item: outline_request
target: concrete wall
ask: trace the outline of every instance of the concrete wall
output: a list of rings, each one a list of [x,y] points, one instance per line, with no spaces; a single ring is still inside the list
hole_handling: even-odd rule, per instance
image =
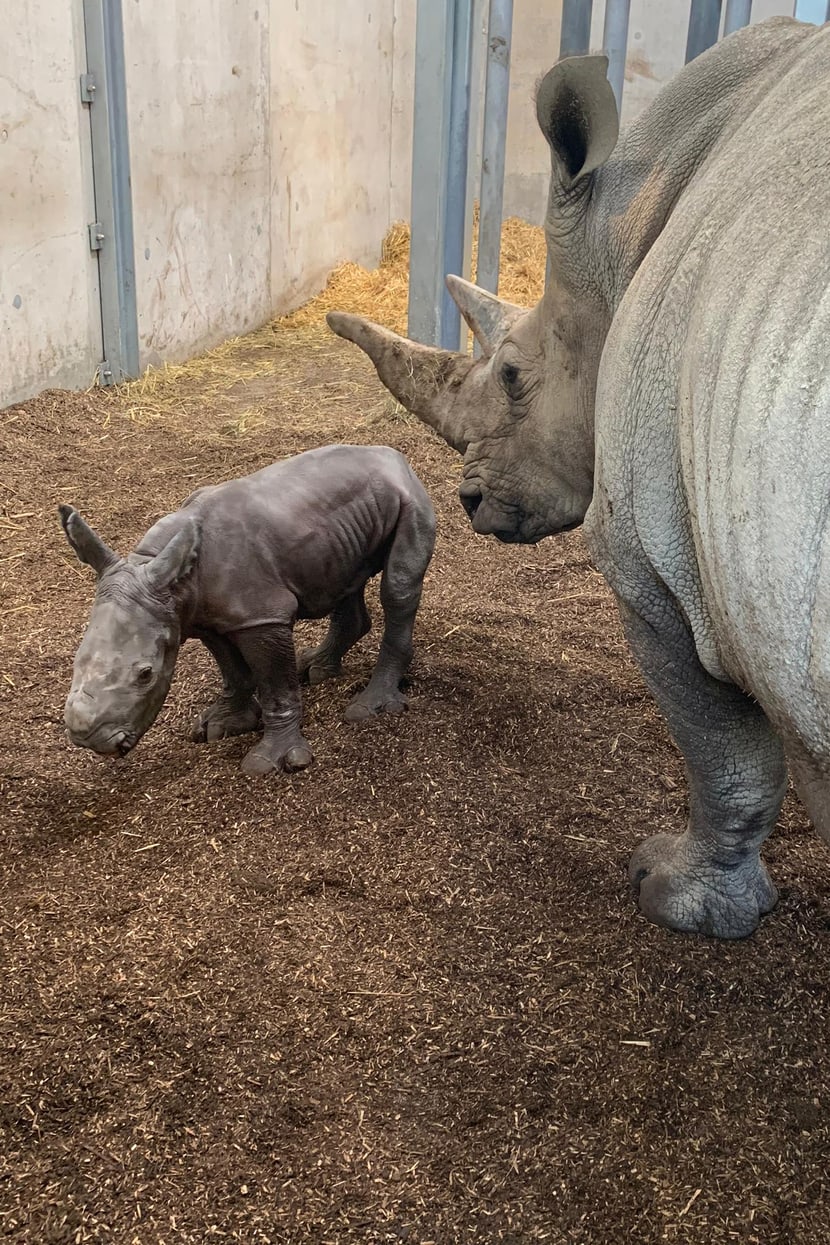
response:
[[[393,70],[397,11],[415,5],[381,0],[357,0],[335,3],[330,0],[280,0],[272,5],[271,62],[271,305],[276,312],[291,309],[321,288],[331,267],[344,258],[375,265],[379,257],[381,241],[392,220],[391,161],[393,117]]]
[[[373,266],[390,222],[409,216],[416,0],[179,0],[122,0],[125,29],[141,364],[180,360],[296,306],[321,287],[332,267],[346,258]],[[5,23],[0,58],[0,407],[49,385],[85,386],[91,382],[102,353],[96,258],[89,252],[86,225],[94,218],[88,116],[79,99],[78,76],[85,64],[81,0],[26,0]],[[515,0],[513,54],[506,154],[505,212],[541,222],[549,173],[549,154],[535,123],[535,82],[557,59],[562,1]],[[637,113],[682,63],[690,0],[633,0],[623,122]],[[792,9],[791,0],[754,0],[754,20]],[[604,4],[596,0],[591,44],[601,47]]]
[[[48,386],[81,386],[92,383],[101,352],[96,263],[89,248],[86,224],[93,219],[89,147],[89,122],[78,93],[80,5],[69,6],[50,0],[29,0],[5,15],[0,43],[0,407]]]
[[[262,324],[271,310],[268,278],[271,251],[270,212],[271,193],[269,113],[270,52],[268,0],[256,8],[245,0],[201,0],[197,9],[167,0],[124,0],[123,14],[127,75],[139,334],[142,365],[185,358],[229,336]]]

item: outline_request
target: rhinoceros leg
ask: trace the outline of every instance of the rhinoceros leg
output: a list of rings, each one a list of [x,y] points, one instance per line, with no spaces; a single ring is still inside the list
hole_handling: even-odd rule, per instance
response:
[[[371,629],[371,620],[365,605],[363,587],[357,592],[341,601],[332,612],[327,634],[319,646],[304,650],[298,657],[297,666],[301,679],[306,677],[310,684],[315,685],[329,678],[336,677],[342,673],[341,662],[346,653]]]
[[[215,632],[201,631],[196,635],[208,649],[218,664],[223,680],[223,690],[217,700],[202,712],[194,725],[191,736],[194,742],[211,742],[221,738],[243,734],[258,730],[261,723],[261,710],[254,697],[254,680],[251,672],[238,650],[229,640]]]
[[[688,628],[674,601],[663,592],[658,609],[649,610],[647,619],[620,602],[623,623],[634,654],[686,761],[690,787],[690,818],[684,835],[658,835],[644,842],[631,857],[630,876],[644,914],[652,921],[674,929],[724,938],[743,938],[756,928],[760,915],[774,907],[778,895],[759,856],[760,846],[774,825],[786,787],[786,770],[782,744],[758,705],[736,687],[713,678],[700,663]]]
[[[407,707],[407,701],[400,690],[400,683],[412,659],[414,623],[421,596],[424,576],[432,555],[434,544],[434,519],[414,506],[402,512],[389,549],[381,578],[380,593],[385,625],[377,662],[367,687],[351,701],[345,712],[347,721],[360,721],[382,712],[399,713]]]
[[[279,769],[292,770],[306,768],[313,759],[311,749],[301,733],[302,704],[291,625],[274,624],[249,628],[233,633],[232,638],[253,675],[261,708],[264,731],[263,737],[246,755],[242,764],[243,771],[250,775],[261,775]]]

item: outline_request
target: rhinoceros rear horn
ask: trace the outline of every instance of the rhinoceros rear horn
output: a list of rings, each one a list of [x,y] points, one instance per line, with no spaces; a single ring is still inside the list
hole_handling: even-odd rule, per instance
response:
[[[67,505],[60,505],[59,512],[62,526],[69,542],[81,562],[91,566],[99,577],[119,561],[119,557],[98,535],[85,521],[74,507]]]
[[[614,94],[607,77],[608,58],[603,54],[568,57],[558,62],[544,77],[538,89],[536,102],[538,123],[551,149],[554,170],[566,190],[602,165],[612,153],[616,145],[619,131],[619,118]]]
[[[518,318],[527,313],[525,309],[505,301],[458,276],[448,275],[445,279],[450,294],[480,345],[485,356],[491,357]]]
[[[198,554],[201,536],[200,526],[193,518],[189,518],[184,526],[168,543],[160,553],[145,565],[144,572],[149,586],[156,591],[162,591],[169,588],[189,573],[195,564]]]

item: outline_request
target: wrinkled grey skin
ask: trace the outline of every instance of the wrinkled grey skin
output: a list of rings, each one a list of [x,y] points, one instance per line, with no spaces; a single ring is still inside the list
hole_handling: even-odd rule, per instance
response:
[[[364,601],[365,583],[379,571],[385,626],[379,657],[368,686],[351,701],[345,717],[354,722],[381,712],[399,713],[406,705],[399,684],[412,658],[412,630],[435,537],[435,515],[426,493],[403,456],[390,448],[342,445],[310,451],[237,480],[197,490],[178,511],[159,519],[125,560],[108,548],[71,506],[60,507],[63,529],[81,561],[90,564],[100,577],[89,623],[75,658],[72,684],[65,706],[65,724],[72,742],[104,754],[127,755],[154,721],[168,693],[179,647],[190,636],[200,639],[217,660],[223,679],[223,693],[198,719],[192,737],[198,742],[264,729],[262,739],[246,754],[242,769],[250,775],[307,767],[313,756],[302,732],[301,676],[315,683],[340,674],[342,657],[372,626]],[[295,659],[292,629],[296,620],[329,616],[330,624],[324,642]]]
[[[541,83],[536,109],[553,158],[546,231],[554,276],[539,306],[523,313],[451,276],[447,283],[485,351],[481,360],[418,347],[356,317],[332,313],[330,327],[367,350],[391,391],[465,455],[461,498],[476,530],[509,541],[534,541],[584,520],[587,543],[617,597],[631,647],[685,757],[690,785],[690,818],[685,834],[653,836],[636,851],[630,871],[643,913],[660,925],[724,937],[747,936],[777,899],[758,850],[776,820],[785,787],[785,749],[798,790],[821,834],[830,836],[830,151],[830,29],[776,19],[733,35],[682,70],[616,146],[616,112],[601,57],[572,58],[555,66]]]

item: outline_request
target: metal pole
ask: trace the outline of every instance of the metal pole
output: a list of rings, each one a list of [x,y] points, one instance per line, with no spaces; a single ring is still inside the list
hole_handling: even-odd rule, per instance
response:
[[[508,108],[513,0],[490,0],[483,133],[478,256],[476,282],[484,289],[496,294],[498,285],[503,199],[506,133]]]
[[[445,273],[463,271],[464,223],[468,152],[472,0],[449,0],[437,7],[433,0],[417,0],[411,226],[410,281],[408,315],[408,336],[424,343],[458,350],[461,334],[459,314],[444,285]]]
[[[621,112],[624,85],[630,8],[630,0],[606,0],[603,36],[603,48],[607,55],[609,62],[607,76],[615,95],[618,111]]]
[[[450,99],[450,124],[443,273],[462,273],[464,266],[465,217],[469,144],[470,95],[473,23],[473,0],[456,0],[453,27],[452,77]],[[459,310],[442,279],[442,313],[438,344],[444,349],[459,350],[461,343],[461,319]]]
[[[139,375],[140,366],[136,298],[135,268],[123,24],[121,0],[84,0],[84,23],[88,72],[82,76],[82,98],[89,104],[96,220],[90,226],[90,242],[98,255],[104,359],[99,367],[102,385]]]
[[[585,53],[589,50],[593,0],[563,0],[560,40],[560,57]]]
[[[727,0],[723,31],[724,37],[749,24],[751,18],[752,0]]]
[[[688,63],[717,42],[720,28],[721,0],[692,0],[689,21],[685,57],[685,62]]]

